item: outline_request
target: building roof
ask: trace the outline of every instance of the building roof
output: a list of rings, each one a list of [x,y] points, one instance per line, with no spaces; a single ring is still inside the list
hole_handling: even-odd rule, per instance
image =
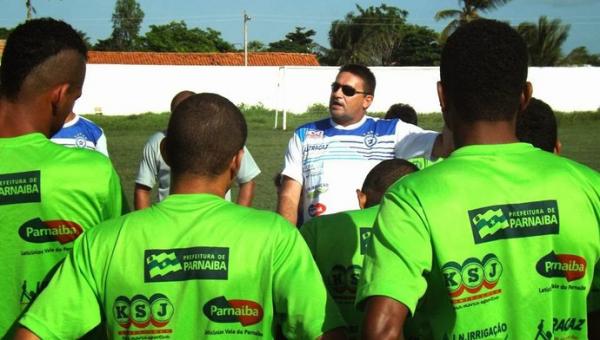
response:
[[[110,52],[88,51],[88,64],[124,64],[147,65],[202,65],[225,66],[244,66],[244,52],[218,53],[184,53],[162,52]],[[315,54],[301,53],[266,52],[250,52],[248,55],[248,65],[253,66],[320,66]]]

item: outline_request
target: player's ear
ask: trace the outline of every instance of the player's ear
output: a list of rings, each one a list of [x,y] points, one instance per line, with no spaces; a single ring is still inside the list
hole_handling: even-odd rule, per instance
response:
[[[230,175],[231,179],[235,178],[241,166],[242,159],[244,155],[244,150],[243,148],[238,151],[238,152],[232,159],[231,163],[230,164]]]
[[[168,155],[166,151],[166,143],[167,137],[164,137],[161,141],[159,147],[161,156],[167,165],[171,166],[170,157],[169,159]]]
[[[558,138],[557,140],[554,148],[554,152],[556,155],[560,155],[560,154],[562,150],[562,144]]]
[[[439,103],[445,125],[449,131],[454,131],[454,125],[451,117],[448,111],[448,104],[446,94],[442,84],[440,80],[437,83],[437,91]]]
[[[361,209],[364,209],[366,205],[367,199],[367,195],[360,190],[358,189],[356,190],[357,198],[358,202]]]
[[[532,98],[533,88],[531,82],[527,81],[525,85],[521,94],[520,100],[519,111],[519,112],[523,112],[527,107],[531,98]]]

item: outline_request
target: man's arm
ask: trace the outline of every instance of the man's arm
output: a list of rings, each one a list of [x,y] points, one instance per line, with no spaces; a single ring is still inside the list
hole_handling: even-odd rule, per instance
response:
[[[15,333],[15,335],[14,339],[19,340],[36,340],[40,339],[39,337],[29,330],[21,326],[22,327],[19,327]]]
[[[408,314],[408,308],[401,303],[391,298],[383,296],[374,296],[366,299],[365,315],[363,319],[362,332],[362,339],[404,339],[403,330],[404,324]]]
[[[151,204],[151,188],[142,184],[136,183],[134,191],[134,209],[137,210],[143,209],[149,207]]]
[[[237,204],[244,206],[250,207],[252,205],[252,201],[254,197],[254,191],[256,184],[254,180],[247,181],[249,182],[239,184],[239,190],[237,200]]]
[[[279,194],[278,201],[277,212],[293,224],[296,225],[297,221],[298,209],[302,187],[300,183],[293,179],[284,175],[283,177]]]

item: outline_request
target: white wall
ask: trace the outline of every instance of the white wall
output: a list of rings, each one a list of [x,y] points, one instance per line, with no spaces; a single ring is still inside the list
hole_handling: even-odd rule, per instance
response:
[[[76,104],[75,111],[79,113],[93,113],[99,111],[107,115],[124,115],[151,112],[164,112],[169,110],[170,101],[174,94],[184,89],[200,92],[213,92],[223,95],[237,104],[262,104],[266,107],[298,113],[304,112],[309,105],[316,103],[327,104],[331,84],[337,72],[338,67],[249,67],[203,66],[108,65],[88,65],[83,94]],[[557,111],[594,111],[600,108],[600,96],[597,89],[600,82],[600,67],[569,67],[539,68],[529,69],[529,79],[533,84],[535,97],[542,99]],[[436,83],[439,79],[438,67],[373,67],[377,82],[375,99],[370,112],[386,111],[391,104],[401,102],[411,104],[419,113],[439,112],[436,90]]]

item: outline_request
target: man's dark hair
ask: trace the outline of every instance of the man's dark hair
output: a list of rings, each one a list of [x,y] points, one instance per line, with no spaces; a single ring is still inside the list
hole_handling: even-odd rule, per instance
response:
[[[87,47],[78,33],[68,24],[62,21],[49,18],[42,18],[28,21],[16,27],[8,37],[2,57],[0,69],[0,89],[3,96],[12,99],[17,97],[26,78],[35,68],[47,60],[63,51],[71,50],[76,52],[82,56],[83,60],[87,60]]]
[[[413,107],[407,104],[399,103],[391,105],[384,117],[386,119],[399,119],[404,122],[409,124],[416,125],[418,120],[417,118],[417,114]]]
[[[191,173],[197,175],[213,177],[222,174],[228,167],[232,159],[244,146],[247,135],[247,128],[245,120],[239,109],[229,100],[219,95],[210,93],[201,93],[190,96],[177,106],[169,121],[165,142],[168,163],[174,174]]]
[[[516,128],[516,136],[520,141],[529,143],[543,150],[550,152],[554,152],[557,140],[557,124],[554,112],[550,106],[541,100],[532,97],[529,103],[525,110],[517,115]]]
[[[363,80],[365,86],[364,91],[367,94],[374,95],[376,84],[375,76],[368,67],[363,65],[357,64],[347,64],[342,66],[341,66],[338,73],[347,72],[359,77]]]
[[[379,204],[384,193],[390,186],[402,177],[408,174],[418,171],[418,168],[412,163],[403,159],[391,159],[380,162],[367,175],[363,184],[362,191],[367,197],[367,201],[364,207],[370,207]]]
[[[184,90],[179,92],[173,97],[170,105],[170,109],[171,113],[174,112],[176,107],[182,102],[186,99],[195,94],[195,92],[187,90]]]
[[[526,44],[518,33],[506,23],[492,20],[480,19],[471,22],[457,29],[448,39],[443,49],[440,67],[441,81],[449,107],[456,111],[456,117],[465,122],[472,122],[480,120],[495,121],[511,120],[518,111],[520,96],[526,84],[528,58]]]

